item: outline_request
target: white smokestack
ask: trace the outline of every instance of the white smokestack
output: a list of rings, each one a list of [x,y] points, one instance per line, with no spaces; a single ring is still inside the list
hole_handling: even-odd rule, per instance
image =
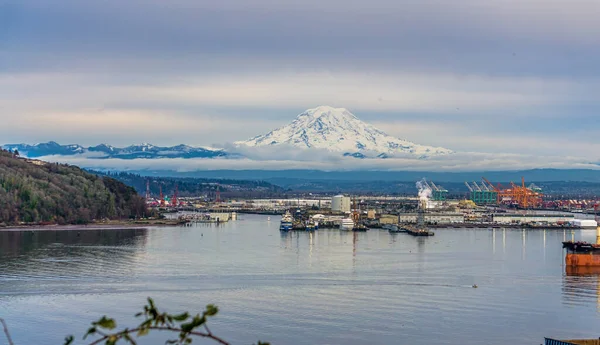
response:
[[[426,181],[424,177],[422,180],[416,182],[416,186],[418,190],[418,194],[420,202],[419,204],[421,205],[425,205],[426,208],[430,208],[430,199],[432,195],[432,191],[430,187],[426,184]]]

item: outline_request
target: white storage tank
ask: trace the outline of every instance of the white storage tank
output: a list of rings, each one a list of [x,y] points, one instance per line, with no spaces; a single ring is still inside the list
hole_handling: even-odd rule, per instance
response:
[[[577,227],[586,228],[596,228],[598,225],[596,221],[595,220],[583,219],[574,219],[573,221],[573,225]]]
[[[332,198],[331,209],[335,212],[350,212],[351,208],[351,204],[350,197],[348,197],[341,195],[337,195]]]

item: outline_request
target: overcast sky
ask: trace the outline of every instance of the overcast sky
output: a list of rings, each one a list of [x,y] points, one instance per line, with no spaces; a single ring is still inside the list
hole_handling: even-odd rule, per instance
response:
[[[517,154],[588,157],[597,161],[600,156],[600,0],[368,0],[254,0],[127,0],[84,1],[78,0],[0,0],[0,143],[56,141],[89,145],[105,142],[116,145],[138,143],[207,145],[224,144],[261,134],[291,121],[305,109],[321,105],[343,107],[390,134],[422,144],[446,147],[458,151],[499,152]]]

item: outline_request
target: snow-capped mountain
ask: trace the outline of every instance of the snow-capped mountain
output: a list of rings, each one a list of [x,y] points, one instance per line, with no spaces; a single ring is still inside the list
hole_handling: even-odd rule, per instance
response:
[[[341,153],[345,155],[359,158],[372,157],[386,158],[401,153],[408,153],[424,158],[430,156],[451,154],[451,150],[439,147],[424,146],[390,136],[377,128],[360,120],[345,108],[335,108],[327,106],[320,106],[301,113],[293,122],[263,135],[257,136],[246,141],[239,141],[234,144],[239,146],[244,145],[251,147],[269,146],[285,144],[305,149],[315,148]]]
[[[24,144],[11,144],[3,145],[2,148],[13,151],[18,150],[21,155],[31,158],[56,155],[67,156],[80,155],[84,155],[88,158],[104,159],[108,158],[129,159],[144,158],[148,159],[159,158],[212,158],[229,156],[224,150],[187,146],[189,145],[179,145],[171,147],[162,147],[156,146],[146,143],[120,148],[104,144],[85,148],[79,145],[61,145],[52,141],[51,142],[32,145]]]

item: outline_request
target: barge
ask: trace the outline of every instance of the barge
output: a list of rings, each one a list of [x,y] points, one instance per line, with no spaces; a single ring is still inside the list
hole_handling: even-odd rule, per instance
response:
[[[565,259],[566,266],[578,267],[582,266],[593,267],[600,267],[600,226],[598,226],[596,230],[596,244],[582,241],[570,241],[562,242],[563,248],[567,250],[567,253]]]

